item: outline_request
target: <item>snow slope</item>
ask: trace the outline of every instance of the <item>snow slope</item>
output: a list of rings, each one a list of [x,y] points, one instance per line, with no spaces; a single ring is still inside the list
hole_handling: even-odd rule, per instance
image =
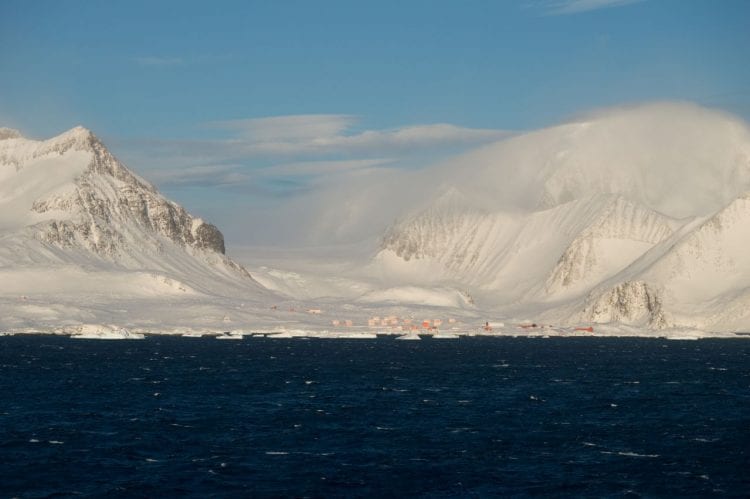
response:
[[[569,202],[549,209],[517,214],[447,211],[431,208],[391,228],[384,238],[382,250],[375,259],[383,263],[384,271],[392,273],[407,272],[399,269],[400,263],[412,262],[410,278],[420,280],[454,281],[492,292],[493,298],[502,302],[515,301],[539,295],[559,296],[582,291],[624,268],[652,246],[671,234],[676,221],[645,208],[639,207],[619,196],[601,195]]]
[[[436,307],[465,307],[466,297],[452,289],[383,288],[373,276],[346,278],[338,261],[325,265],[315,262],[316,274],[307,279],[292,269],[258,268],[259,283],[240,265],[226,256],[222,232],[160,195],[155,188],[122,165],[89,130],[77,127],[47,141],[28,140],[13,130],[0,129],[0,333],[47,332],[99,338],[117,336],[125,329],[133,338],[143,333],[189,334],[296,331],[300,334],[326,333],[333,319],[356,322],[360,328],[371,314],[412,316],[419,308],[428,310],[428,318]],[[341,330],[331,332],[336,338],[347,333]],[[361,266],[346,263],[348,269]],[[323,309],[318,315],[307,312]]]
[[[713,216],[642,257],[630,267],[593,291],[580,317],[598,321],[614,321],[632,324],[646,323],[652,326],[663,326],[675,324],[704,329],[747,329],[750,324],[750,223],[750,194],[737,198]]]
[[[47,331],[74,334],[85,330],[180,333],[270,331],[293,335],[347,335],[349,330],[329,330],[335,322],[366,328],[369,316],[397,316],[414,324],[426,319],[442,319],[463,334],[493,334],[480,329],[486,320],[505,323],[498,332],[523,335],[575,334],[569,326],[594,323],[598,335],[657,335],[692,338],[704,335],[696,330],[726,332],[750,329],[750,128],[735,117],[687,104],[657,104],[601,112],[570,123],[509,138],[431,167],[391,179],[399,185],[400,201],[410,205],[376,242],[364,249],[322,248],[320,254],[238,251],[258,279],[225,255],[222,232],[160,195],[152,186],[123,166],[90,131],[78,127],[47,141],[32,141],[9,129],[0,129],[0,331]],[[368,197],[362,204],[337,192],[343,206],[353,206],[352,223],[367,223]],[[518,327],[531,322],[547,325],[538,331]],[[390,192],[386,184],[372,192]]]
[[[682,326],[728,330],[750,328],[748,293],[750,282],[750,223],[745,192],[750,192],[750,130],[743,122],[729,115],[687,104],[657,104],[606,112],[575,122],[511,138],[451,160],[432,173],[444,194],[398,219],[385,234],[373,264],[392,279],[468,288],[481,306],[510,313],[528,311],[556,321],[620,322],[656,328]]]
[[[192,299],[214,299],[239,293],[247,300],[259,299],[268,294],[243,267],[225,256],[223,235],[216,227],[188,214],[183,208],[160,195],[155,188],[123,166],[89,130],[77,127],[49,140],[39,141],[26,139],[8,128],[0,131],[0,309],[11,310],[2,317],[6,323],[43,328],[34,312],[46,308],[49,319],[66,319],[58,308],[63,304],[70,309],[69,317],[88,316],[95,320],[106,301],[138,300],[161,301],[165,313],[169,313],[167,300]]]

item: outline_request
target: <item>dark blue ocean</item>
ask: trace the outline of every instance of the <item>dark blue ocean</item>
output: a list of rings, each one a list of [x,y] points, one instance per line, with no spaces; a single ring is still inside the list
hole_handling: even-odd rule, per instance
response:
[[[45,336],[0,337],[0,497],[112,496],[117,497],[194,497],[291,496],[330,497],[385,496],[460,497],[511,496],[665,497],[750,496],[750,340],[671,341],[648,339],[562,338],[558,339],[464,338],[454,341],[247,339],[243,341],[158,337],[137,341],[94,341]]]

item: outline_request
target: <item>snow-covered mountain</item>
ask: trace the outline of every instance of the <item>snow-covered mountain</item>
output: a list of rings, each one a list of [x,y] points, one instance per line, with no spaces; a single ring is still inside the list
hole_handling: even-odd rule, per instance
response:
[[[683,230],[668,238],[638,259],[629,267],[591,292],[581,313],[580,318],[604,322],[620,322],[660,327],[676,324],[698,328],[747,329],[750,324],[750,201],[750,193],[737,198],[717,213],[705,220],[698,219],[687,224]]]
[[[556,321],[622,322],[659,328],[675,326],[728,329],[750,328],[750,215],[747,194],[750,190],[750,130],[744,122],[726,114],[687,104],[657,104],[606,112],[571,123],[517,136],[453,159],[431,174],[443,195],[398,219],[385,234],[374,264],[386,275],[398,276],[423,285],[447,284],[473,290],[484,306],[505,311],[534,311]]]
[[[656,104],[599,113],[567,124],[512,137],[403,177],[394,170],[390,184],[399,182],[400,203],[411,206],[382,235],[375,251],[355,245],[357,255],[322,247],[323,257],[292,250],[289,262],[276,250],[245,251],[260,284],[240,265],[225,256],[222,232],[160,195],[153,186],[124,167],[90,131],[78,127],[48,141],[27,140],[14,130],[0,129],[0,331],[65,331],[122,325],[145,332],[218,331],[287,325],[324,331],[336,319],[395,315],[406,318],[451,316],[469,330],[486,319],[518,317],[555,324],[620,323],[616,331],[689,327],[709,331],[750,330],[750,143],[750,127],[733,116],[687,104]],[[344,206],[364,207],[359,187],[354,195],[336,194]],[[372,192],[390,192],[386,183]]]
[[[505,212],[451,211],[438,204],[392,227],[384,237],[382,252],[376,257],[386,263],[401,260],[436,264],[443,272],[428,269],[426,273],[433,278],[440,276],[481,288],[494,290],[496,299],[515,301],[532,293],[543,291],[548,294],[566,293],[593,284],[623,268],[645,251],[669,235],[676,224],[672,219],[632,203],[620,196],[600,195],[569,202],[546,210],[511,214]]]
[[[89,130],[77,127],[49,140],[39,141],[26,139],[14,130],[0,128],[0,296],[11,302],[21,300],[28,310],[34,301],[59,305],[69,299],[71,307],[87,305],[107,297],[119,300],[200,298],[241,293],[247,300],[263,296],[266,292],[243,267],[225,256],[223,235],[216,227],[187,213],[182,207],[160,195],[155,188],[122,165]],[[24,308],[15,306],[12,313],[23,324]],[[53,318],[66,316],[47,307],[48,317]],[[30,311],[28,317],[39,318]],[[88,309],[79,315],[93,313]]]

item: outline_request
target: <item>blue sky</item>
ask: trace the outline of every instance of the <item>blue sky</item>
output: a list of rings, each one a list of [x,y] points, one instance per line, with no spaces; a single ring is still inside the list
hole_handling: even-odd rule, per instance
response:
[[[657,100],[686,100],[727,110],[750,121],[750,2],[743,0],[662,0],[376,1],[150,1],[104,2],[67,0],[34,2],[5,0],[0,5],[0,122],[33,137],[49,137],[80,123],[96,132],[125,162],[188,207],[242,232],[222,207],[270,210],[287,199],[311,191],[320,177],[385,166],[407,168],[423,165],[450,153],[518,131],[551,125],[595,108]]]

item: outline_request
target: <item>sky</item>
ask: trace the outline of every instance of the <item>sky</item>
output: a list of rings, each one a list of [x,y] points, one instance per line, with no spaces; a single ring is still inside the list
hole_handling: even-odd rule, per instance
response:
[[[29,1],[1,0],[0,5],[0,126],[10,126],[33,138],[48,138],[80,124],[94,131],[125,164],[155,184],[164,193],[222,228],[230,244],[273,244],[293,240],[298,228],[268,230],[269,221],[284,210],[305,211],[306,201],[354,177],[366,188],[368,176],[395,170],[423,169],[453,154],[527,130],[554,125],[599,108],[665,100],[688,101],[725,110],[750,121],[750,2],[743,0],[646,0],[388,1],[154,1],[100,2],[79,0]]]

